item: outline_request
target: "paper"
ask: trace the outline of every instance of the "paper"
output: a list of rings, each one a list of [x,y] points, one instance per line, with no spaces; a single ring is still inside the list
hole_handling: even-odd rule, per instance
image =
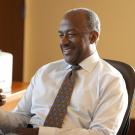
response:
[[[13,55],[11,53],[5,52],[0,51],[0,88],[3,89],[3,93],[11,93],[12,78],[12,74],[13,62]]]

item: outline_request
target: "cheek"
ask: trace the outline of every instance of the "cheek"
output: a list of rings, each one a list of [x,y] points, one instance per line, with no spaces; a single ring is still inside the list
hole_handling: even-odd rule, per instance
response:
[[[86,38],[85,37],[82,41],[82,48],[84,51],[88,51],[89,50],[90,40],[89,40]]]
[[[90,43],[90,39],[89,35],[85,35],[82,39],[82,43],[86,45],[89,45]]]

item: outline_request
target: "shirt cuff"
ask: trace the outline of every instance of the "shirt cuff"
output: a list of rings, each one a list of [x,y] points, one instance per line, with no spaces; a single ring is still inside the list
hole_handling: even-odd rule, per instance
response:
[[[56,129],[57,128],[47,127],[40,126],[39,129],[38,135],[55,135]]]

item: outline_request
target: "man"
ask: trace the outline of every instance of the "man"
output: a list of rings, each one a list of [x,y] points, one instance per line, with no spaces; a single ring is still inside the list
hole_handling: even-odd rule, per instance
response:
[[[96,49],[96,45],[99,38],[100,30],[100,22],[98,16],[92,11],[88,9],[82,8],[79,8],[68,11],[64,16],[60,24],[59,34],[60,40],[60,47],[64,56],[64,60],[55,61],[44,66],[39,69],[32,79],[30,84],[24,96],[19,103],[15,109],[11,112],[6,113],[1,110],[0,113],[0,127],[2,131],[6,133],[10,132],[14,132],[19,127],[21,128],[17,130],[17,133],[24,132],[29,132],[29,134],[50,135],[112,135],[116,135],[117,132],[122,122],[127,106],[128,101],[127,96],[125,83],[120,73],[110,65],[99,57],[98,53]],[[75,84],[74,84],[72,96],[69,103],[67,107],[66,114],[62,123],[61,127],[58,126],[48,126],[47,121],[53,107],[63,81],[65,77],[71,70],[72,66],[78,66],[82,67],[76,71]],[[60,106],[58,109],[60,111],[63,107]],[[31,127],[34,128],[27,128],[27,124]],[[53,121],[56,117],[50,119]],[[1,102],[3,98],[5,97],[1,97]],[[62,101],[67,97],[65,96]]]

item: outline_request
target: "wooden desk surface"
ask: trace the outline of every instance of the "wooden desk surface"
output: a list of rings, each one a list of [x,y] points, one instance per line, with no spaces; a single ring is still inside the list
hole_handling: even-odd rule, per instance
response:
[[[17,104],[23,95],[24,94],[26,87],[27,89],[28,83],[22,82],[15,82],[15,80],[12,84],[12,94],[8,95],[7,96],[7,100],[5,105],[1,106],[2,109],[6,111],[11,111],[14,107],[15,109],[16,104]]]
[[[27,88],[28,84],[27,82],[21,82],[13,81],[12,86],[12,93],[15,93],[22,90]]]

